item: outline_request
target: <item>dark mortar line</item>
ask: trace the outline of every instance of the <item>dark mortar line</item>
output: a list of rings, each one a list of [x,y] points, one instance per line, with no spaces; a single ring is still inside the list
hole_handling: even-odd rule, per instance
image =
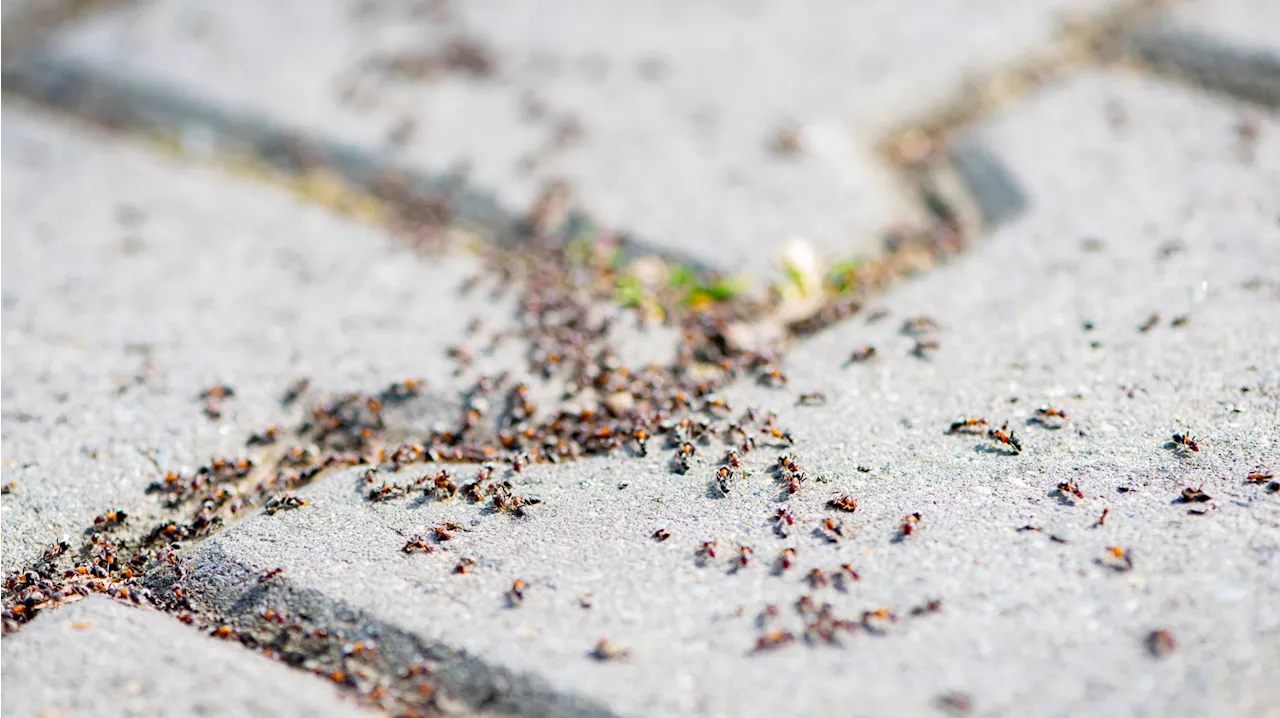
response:
[[[331,171],[357,191],[394,202],[398,198],[425,199],[448,207],[453,222],[502,246],[513,247],[523,238],[523,214],[502,205],[491,192],[471,186],[459,173],[433,173],[395,162],[385,154],[284,126],[254,114],[229,110],[200,101],[177,88],[142,84],[98,68],[39,49],[20,58],[2,73],[4,92],[119,134],[175,140],[182,158],[217,163],[219,158],[250,157],[287,176],[301,178],[316,170]],[[973,230],[989,230],[1021,213],[1027,203],[1011,174],[998,167],[990,153],[957,153],[908,167],[892,160],[888,165],[899,174],[911,197],[936,220],[940,206],[949,210],[973,200],[982,220]],[[709,275],[719,269],[692,255],[661,246],[640,236],[624,233],[622,247],[627,258],[651,254]],[[963,181],[976,180],[957,197],[938,189],[931,174],[953,167]],[[978,169],[969,168],[979,154],[986,158]]]
[[[1007,67],[984,74],[962,84],[953,94],[937,103],[933,109],[918,113],[884,135],[877,145],[890,162],[911,164],[911,159],[901,157],[895,143],[911,133],[918,132],[930,137],[944,139],[958,134],[982,118],[992,116],[1010,101],[1030,95],[1085,70],[1101,67],[1124,54],[1131,38],[1156,22],[1160,15],[1179,0],[1131,0],[1128,3],[1078,25],[1064,28],[1062,33],[1045,43],[1044,47],[1007,63]],[[1001,92],[993,94],[993,88],[1000,88]],[[1011,94],[1005,88],[1017,88]]]
[[[171,137],[177,141],[180,156],[198,161],[240,156],[252,158],[285,175],[301,178],[316,170],[332,171],[352,188],[390,202],[403,198],[431,202],[448,208],[451,224],[470,230],[501,246],[513,247],[524,237],[523,217],[498,201],[492,193],[469,184],[464,176],[453,172],[435,173],[394,162],[384,154],[281,125],[251,113],[228,110],[200,101],[177,88],[147,85],[77,61],[61,58],[38,49],[12,63],[1,75],[5,92],[120,134],[156,138]],[[621,243],[628,256],[655,255],[706,273],[715,270],[701,260],[628,234]],[[191,148],[191,144],[209,143],[207,147]]]
[[[1271,108],[1280,108],[1280,56],[1263,49],[1226,44],[1208,34],[1166,26],[1159,26],[1136,34],[1130,44],[1131,52],[1160,75],[1184,81],[1226,96]]]
[[[970,194],[977,205],[982,223],[981,231],[986,234],[993,232],[997,227],[1012,222],[1029,207],[1028,197],[1010,171],[986,145],[982,138],[972,133],[968,133],[952,144],[947,160],[957,174],[963,190]]]
[[[423,172],[354,146],[283,127],[253,114],[232,112],[185,95],[177,89],[146,85],[36,48],[23,55],[3,71],[3,91],[124,136],[177,139],[182,158],[217,165],[219,160],[246,155],[287,176],[302,177],[315,170],[330,170],[356,189],[381,198],[392,181],[405,196],[447,202],[455,221],[501,245],[511,246],[522,238],[520,215],[501,205],[491,193],[470,186],[457,174]],[[425,643],[413,635],[314,591],[293,588],[285,577],[265,589],[246,579],[232,587],[224,581],[203,582],[194,598],[216,602],[218,589],[239,593],[221,610],[210,608],[210,616],[236,619],[251,630],[270,631],[272,626],[254,612],[270,596],[289,597],[282,604],[321,607],[323,615],[308,615],[308,621],[338,628],[331,633],[377,637],[380,657],[391,668],[378,670],[384,678],[423,658],[442,661],[436,678],[447,694],[464,700],[471,709],[510,712],[525,715],[613,715],[606,707],[557,691],[536,676],[514,674],[446,645]],[[973,134],[952,142],[945,153],[911,165],[891,162],[935,221],[969,200],[976,204],[984,234],[1013,219],[1026,208],[1027,199],[1014,178]],[[1000,108],[958,95],[939,104],[943,109],[886,135],[890,139],[913,129],[949,139]],[[1127,34],[1130,26],[1165,4],[1162,0],[1140,0],[1092,26],[1085,34],[1101,47]],[[705,264],[629,237],[627,244],[631,254],[654,254],[707,271]],[[1086,67],[1100,65],[1101,50],[1085,62],[1050,73],[1027,89],[1034,92]],[[958,176],[962,197],[956,197],[935,180],[948,169]],[[146,582],[162,589],[176,584],[162,569],[148,576]],[[230,564],[252,578],[253,569],[224,556]],[[991,81],[1019,74],[1019,70],[991,75]],[[202,537],[183,547],[185,552],[210,537]],[[329,648],[340,647],[343,639],[335,635]]]
[[[932,110],[923,112],[886,133],[876,145],[885,160],[905,174],[925,205],[936,216],[939,203],[951,208],[970,205],[977,213],[980,226],[970,230],[986,235],[1017,218],[1029,206],[1027,196],[1011,173],[990,150],[976,127],[982,119],[995,116],[1013,102],[1052,87],[1086,70],[1104,68],[1121,59],[1132,57],[1133,47],[1178,0],[1134,0],[1074,27],[1069,27],[1038,50],[1010,63],[1006,67],[966,83]],[[931,148],[923,158],[903,157],[903,142],[914,137],[926,138]],[[1016,87],[1012,94],[992,100],[992,88]],[[948,188],[944,180],[949,172],[956,181]]]
[[[433,173],[396,165],[389,158],[342,143],[309,135],[247,113],[238,113],[202,102],[173,88],[150,86],[36,48],[19,56],[2,74],[4,93],[128,139],[176,140],[182,159],[215,166],[232,158],[250,157],[289,177],[305,177],[314,170],[333,171],[354,189],[382,198],[391,181],[405,198],[427,198],[449,204],[452,224],[458,223],[501,245],[512,246],[522,238],[521,216],[502,206],[491,193],[466,186],[463,176]],[[321,607],[325,615],[308,617],[309,622],[337,628],[331,634],[377,636],[381,658],[391,667],[378,671],[383,678],[393,677],[396,670],[425,657],[444,661],[432,680],[438,679],[447,694],[464,700],[470,709],[534,715],[611,716],[608,708],[556,690],[534,675],[514,674],[443,644],[427,644],[410,634],[317,593],[293,589],[285,577],[265,588],[246,580],[237,585],[240,595],[219,610],[211,607],[204,619],[230,618],[264,634],[272,627],[254,611],[269,594],[296,598],[283,603]],[[927,166],[905,169],[896,164],[916,198],[939,221],[951,214],[952,199],[935,188]],[[711,269],[702,263],[630,237],[625,245],[630,254],[653,254],[706,271]],[[1023,205],[992,206],[985,191],[976,192],[985,224],[999,223],[1019,212]],[[217,589],[232,590],[224,581],[211,581],[192,589],[195,601],[216,601]],[[177,584],[163,567],[143,577],[144,583],[161,591]],[[1022,196],[1006,173],[990,171],[1004,196],[1018,198]],[[225,524],[218,532],[183,543],[184,554],[239,520]],[[335,635],[326,647],[341,651],[342,638]],[[246,575],[254,575],[252,569],[229,559]],[[962,178],[975,174],[960,168]]]
[[[313,589],[296,588],[288,579],[287,574],[265,586],[257,582],[258,571],[217,547],[210,552],[216,560],[202,563],[179,581],[172,569],[160,568],[146,579],[147,586],[157,593],[184,584],[208,572],[213,580],[198,580],[198,601],[210,604],[210,614],[224,624],[231,623],[245,635],[266,637],[280,633],[282,627],[259,616],[261,608],[284,606],[286,616],[329,631],[328,645],[340,651],[343,644],[356,640],[374,641],[377,649],[372,663],[361,663],[361,667],[374,669],[394,689],[394,678],[405,668],[425,663],[431,667],[430,683],[443,689],[446,699],[464,702],[469,710],[534,717],[577,716],[584,718],[613,718],[617,714],[593,700],[555,689],[544,678],[495,666],[456,647],[440,642],[428,641]],[[301,607],[306,615],[295,613]]]

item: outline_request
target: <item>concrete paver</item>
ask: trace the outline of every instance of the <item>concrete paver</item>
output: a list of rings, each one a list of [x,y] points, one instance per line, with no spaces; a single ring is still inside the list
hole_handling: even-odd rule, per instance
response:
[[[21,634],[4,640],[2,651],[5,668],[2,707],[6,716],[134,716],[179,715],[232,716],[365,716],[374,715],[341,698],[330,684],[229,644],[213,640],[162,615],[125,606],[101,597],[92,597],[69,606]]]
[[[759,447],[728,498],[709,489],[719,451],[704,447],[689,475],[670,474],[666,450],[644,459],[599,458],[568,465],[534,467],[512,478],[522,491],[545,499],[525,520],[485,513],[462,501],[365,503],[356,471],[330,476],[305,490],[306,510],[250,518],[191,549],[184,586],[235,620],[247,621],[269,600],[378,641],[390,655],[466,655],[491,673],[452,681],[444,669],[441,686],[469,702],[515,700],[527,712],[708,715],[787,714],[918,715],[967,697],[980,715],[1268,715],[1280,697],[1280,623],[1272,609],[1280,595],[1280,498],[1244,481],[1247,472],[1280,466],[1280,335],[1265,329],[1280,324],[1274,277],[1280,265],[1273,187],[1280,185],[1280,122],[1264,117],[1250,139],[1237,132],[1244,109],[1176,85],[1113,73],[1077,77],[984,122],[970,139],[1020,181],[1030,211],[958,260],[907,282],[875,304],[890,314],[878,324],[855,318],[799,345],[785,360],[791,391],[739,386],[728,392],[736,404],[773,408],[798,439],[795,457],[812,477],[791,497],[766,468],[784,447]],[[801,633],[793,605],[803,593],[856,621],[867,611],[891,606],[900,620],[847,637],[843,649],[800,641],[757,653],[758,617],[770,602],[780,609],[765,625]],[[948,424],[964,414],[1011,422],[1026,451],[1008,455],[979,435],[945,435]],[[405,539],[447,519],[467,527],[432,554],[403,554]],[[938,348],[917,359],[899,328],[907,317],[935,317]],[[811,567],[835,575],[847,561],[862,575],[843,590],[804,583]],[[844,519],[849,535],[833,544],[813,533],[824,517]],[[1177,649],[1157,660],[1148,640],[1157,628],[1171,631]],[[597,661],[590,651],[604,636],[629,653],[621,660]],[[799,520],[786,538],[774,534],[771,517],[786,504]],[[842,516],[824,505],[839,490],[858,497],[858,511]],[[871,362],[841,369],[852,349],[869,342],[880,350]],[[1168,442],[1175,431],[1201,436],[1199,452],[1178,452]],[[796,566],[778,575],[770,566],[787,545],[797,548]],[[1043,404],[1066,410],[1067,422],[1034,423]],[[799,391],[823,391],[825,407],[795,406]],[[1197,486],[1212,498],[1203,504],[1178,502],[1182,490]],[[714,537],[717,557],[700,567],[694,551]],[[516,578],[530,584],[518,606],[505,597]],[[257,575],[283,567],[282,579],[259,591]],[[904,515],[923,514],[910,537],[900,533]],[[747,565],[734,569],[740,544],[755,550]],[[1118,563],[1109,547],[1125,548],[1132,564]],[[464,575],[454,572],[462,556],[477,561]],[[1057,487],[1078,485],[1081,498]]]
[[[5,571],[24,566],[63,534],[78,534],[106,509],[124,509],[141,523],[159,504],[141,491],[168,470],[192,471],[215,457],[244,457],[247,436],[297,414],[280,408],[279,396],[299,377],[310,377],[314,391],[374,390],[413,376],[439,387],[420,423],[456,420],[456,392],[469,375],[454,377],[445,349],[464,339],[466,324],[481,317],[487,333],[501,328],[512,312],[509,299],[474,303],[455,291],[481,264],[463,253],[427,260],[384,234],[301,202],[286,193],[166,159],[140,147],[68,126],[27,110],[6,109],[4,139],[3,478],[17,484],[2,500]],[[220,382],[236,388],[237,396],[222,403],[220,420],[205,418],[197,394]],[[474,372],[518,358],[514,346],[477,359]]]
[[[1137,51],[1157,66],[1186,74],[1200,82],[1265,104],[1280,105],[1280,40],[1276,28],[1280,27],[1280,6],[1266,0],[1193,0],[1174,4],[1160,21],[1136,37]]]
[[[342,1],[197,5],[167,0],[112,10],[72,28],[27,66],[54,70],[79,67],[98,77],[157,89],[166,106],[210,107],[353,145],[366,153],[441,175],[466,167],[467,176],[510,208],[526,208],[548,179],[568,179],[581,206],[607,226],[621,228],[653,246],[724,270],[763,269],[789,236],[804,236],[834,259],[877,251],[886,228],[921,222],[915,203],[872,149],[889,128],[934,111],[969,80],[996,72],[1023,55],[1041,51],[1067,21],[1084,22],[1125,6],[1120,0],[984,1],[931,0],[905,14],[896,2],[825,3],[806,7],[784,2],[650,3],[620,9],[587,2],[554,5],[520,0],[421,6]],[[199,145],[201,118],[189,117],[181,131],[188,141]]]

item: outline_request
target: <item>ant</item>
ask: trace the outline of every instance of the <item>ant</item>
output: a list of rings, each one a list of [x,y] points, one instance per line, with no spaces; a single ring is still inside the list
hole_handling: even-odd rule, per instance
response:
[[[988,438],[1002,443],[1010,447],[1013,454],[1019,454],[1022,450],[1022,445],[1021,441],[1013,431],[1008,429],[1008,425],[1006,421],[1000,429],[990,428],[987,433]]]
[[[370,490],[367,496],[367,500],[371,502],[376,502],[385,501],[406,495],[407,487],[399,484],[383,482],[379,487]]]
[[[658,542],[663,542],[667,540],[671,537],[670,531],[661,527],[654,531],[651,537]]]
[[[64,553],[70,549],[70,544],[64,540],[60,540],[56,543],[51,545],[44,550],[43,555],[43,560],[47,561],[51,561]]]
[[[774,531],[780,536],[784,538],[788,536],[788,526],[794,525],[794,516],[791,507],[788,505],[777,509],[772,520],[774,524]]]
[[[798,492],[800,487],[800,483],[807,480],[808,477],[806,473],[796,462],[792,456],[784,454],[778,457],[777,464],[778,469],[788,481],[788,489],[789,493],[794,494]]]
[[[826,503],[829,507],[841,510],[847,512],[852,512],[856,510],[858,505],[856,498],[847,493],[841,493],[831,499]]]
[[[1037,423],[1049,429],[1058,429],[1065,425],[1068,419],[1067,413],[1063,410],[1051,407],[1046,406],[1040,407],[1036,410],[1037,416],[1031,419],[1029,423]]]
[[[730,481],[733,475],[732,470],[727,466],[720,466],[717,470],[715,479],[717,488],[722,495],[727,496],[730,494],[731,486]]]
[[[825,394],[821,392],[809,392],[800,394],[797,401],[798,405],[809,406],[820,406],[827,404],[827,398]]]
[[[650,435],[648,431],[642,427],[636,429],[633,435],[633,437],[637,445],[640,456],[644,457],[648,455],[648,440],[650,439]]]
[[[943,602],[938,599],[928,599],[924,604],[918,605],[911,608],[909,612],[911,616],[917,617],[941,612],[943,608]]]
[[[234,389],[228,385],[216,385],[206,389],[197,397],[204,400],[218,400],[236,396]]]
[[[692,442],[684,441],[679,445],[673,463],[678,474],[685,474],[689,471],[691,458],[696,454],[696,447]]]
[[[946,433],[953,434],[963,432],[968,433],[972,433],[975,428],[980,432],[983,427],[989,427],[989,422],[984,418],[975,418],[963,417],[958,420],[953,422]]]
[[[1149,652],[1156,658],[1162,658],[1177,649],[1177,643],[1172,633],[1166,629],[1155,629],[1147,636],[1146,643]]]
[[[261,575],[257,581],[259,585],[267,583],[268,581],[284,572],[284,568],[275,568]]]
[[[1265,483],[1274,478],[1274,474],[1270,471],[1264,472],[1260,470],[1248,474],[1245,480],[1247,483],[1260,484]]]
[[[283,407],[287,407],[294,403],[308,388],[310,384],[309,378],[303,377],[291,384],[286,390],[282,396],[280,402]]]
[[[1059,482],[1057,489],[1058,493],[1063,496],[1069,494],[1073,495],[1079,499],[1083,500],[1085,497],[1080,488],[1072,481]]]
[[[784,571],[790,569],[793,563],[797,551],[793,547],[788,547],[783,549],[780,553],[777,561],[781,571]]]
[[[1119,563],[1104,563],[1100,560],[1099,562],[1118,572],[1125,572],[1133,569],[1134,564],[1130,553],[1123,548],[1118,546],[1111,546],[1106,549],[1114,559],[1118,559]]]
[[[849,364],[862,363],[866,362],[873,358],[876,354],[876,348],[870,345],[865,345],[853,351],[847,363]]]
[[[298,508],[309,505],[309,502],[301,499],[292,494],[287,493],[274,496],[264,505],[264,514],[273,515],[281,510],[289,510]]]
[[[525,597],[525,592],[528,587],[527,583],[520,579],[516,579],[507,593],[507,599],[509,604],[514,607],[522,603]]]
[[[929,359],[929,352],[933,352],[940,349],[940,344],[935,340],[920,340],[918,339],[909,353],[913,356],[919,359]]]
[[[415,537],[407,541],[402,549],[405,554],[419,553],[433,553],[437,550],[435,546],[431,545],[425,538]]]
[[[1093,527],[1095,528],[1099,528],[1104,526],[1107,517],[1109,513],[1109,508],[1104,508],[1102,513],[1099,518],[1095,523]]]
[[[754,553],[752,548],[744,545],[739,546],[739,555],[738,562],[739,566],[743,568],[747,567]]]
[[[756,623],[762,628],[774,619],[776,619],[780,614],[779,610],[776,604],[766,604],[757,616]]]
[[[599,661],[624,660],[630,656],[630,652],[617,646],[607,637],[600,639],[594,648],[589,654],[589,656]]]
[[[844,528],[842,523],[830,518],[826,518],[820,522],[818,529],[816,530],[817,534],[831,543],[837,543],[844,537]]]
[[[709,559],[713,559],[717,556],[718,542],[715,538],[702,543],[695,553],[695,561],[700,565],[704,565]]]
[[[520,473],[527,467],[530,462],[530,459],[528,455],[523,453],[518,453],[511,458],[511,464],[512,468],[515,473]]]
[[[1188,450],[1197,453],[1200,449],[1200,442],[1201,440],[1188,434],[1176,433],[1172,435],[1172,441],[1176,448],[1183,451]]]
[[[791,632],[779,629],[768,632],[758,638],[755,648],[755,652],[760,652],[775,649],[791,642],[795,640],[795,636]]]
[[[763,372],[759,375],[759,383],[765,386],[775,387],[784,386],[788,383],[788,378],[782,371],[776,368],[772,368],[767,371]]]
[[[1194,487],[1196,488],[1187,487],[1182,490],[1177,501],[1180,503],[1201,503],[1210,501],[1212,497],[1202,491],[1202,487]]]
[[[767,434],[787,445],[792,447],[795,443],[794,438],[789,430],[784,431],[772,426],[768,426],[761,429],[761,433]]]
[[[441,499],[447,499],[456,496],[459,490],[457,484],[451,480],[451,475],[447,470],[443,470],[432,479],[432,487],[426,492],[430,496]]]
[[[900,330],[903,335],[915,337],[928,332],[940,329],[941,327],[937,321],[927,316],[922,316],[906,320]]]
[[[922,518],[922,514],[918,511],[904,517],[900,530],[901,536],[905,538],[913,534]]]
[[[118,510],[111,510],[102,515],[95,517],[93,525],[108,528],[118,526],[124,523],[128,516],[126,512]]]
[[[247,446],[269,445],[274,443],[277,439],[281,431],[280,426],[272,426],[259,433],[255,433],[250,436],[246,442]]]
[[[826,586],[830,583],[823,571],[819,568],[814,567],[807,575],[806,579],[809,583],[811,588],[817,588],[821,586]]]
[[[442,542],[450,540],[454,537],[454,532],[467,530],[462,525],[456,522],[445,520],[432,529],[437,541]]]

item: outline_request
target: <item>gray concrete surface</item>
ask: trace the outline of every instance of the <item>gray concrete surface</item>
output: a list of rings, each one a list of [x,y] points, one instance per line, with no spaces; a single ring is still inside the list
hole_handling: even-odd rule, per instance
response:
[[[351,473],[329,477],[305,490],[309,510],[248,519],[192,549],[186,586],[222,610],[249,617],[262,600],[282,600],[349,632],[375,636],[389,654],[465,656],[492,671],[474,695],[533,694],[526,714],[569,712],[558,700],[580,700],[621,715],[930,715],[942,696],[961,691],[983,716],[1271,716],[1280,700],[1280,497],[1243,481],[1249,471],[1280,466],[1280,333],[1280,252],[1274,188],[1280,185],[1280,122],[1263,116],[1251,147],[1243,148],[1238,123],[1253,110],[1163,81],[1114,73],[1078,76],[983,123],[971,138],[1022,183],[1029,213],[944,267],[904,283],[875,304],[890,316],[876,325],[856,318],[798,346],[786,359],[791,390],[734,387],[733,402],[773,409],[798,438],[795,455],[814,477],[788,502],[799,520],[789,538],[774,536],[768,519],[786,498],[766,469],[780,449],[762,448],[749,457],[749,474],[728,499],[708,494],[714,457],[703,455],[688,476],[669,474],[666,455],[535,468],[514,478],[545,501],[525,520],[482,514],[465,502],[366,504]],[[889,606],[902,617],[882,635],[854,634],[842,648],[798,643],[756,654],[757,616],[767,602],[780,606],[779,627],[800,631],[792,605],[802,593],[832,604],[842,617]],[[1009,422],[1026,444],[1022,455],[1005,455],[980,437],[943,433],[962,414]],[[835,491],[851,491],[861,503],[844,521],[852,536],[834,545],[811,534]],[[448,518],[469,527],[435,554],[405,556],[404,538]],[[929,360],[908,355],[913,342],[897,333],[903,319],[924,314],[937,318],[939,349]],[[836,572],[843,561],[854,564],[863,578],[846,592],[803,584],[810,567]],[[1178,648],[1160,660],[1149,654],[1145,638],[1158,627],[1172,631]],[[1066,409],[1070,420],[1059,430],[1029,422],[1042,404]],[[630,653],[626,660],[600,662],[587,655],[605,635]],[[1202,450],[1184,457],[1166,446],[1174,431],[1202,436]],[[842,369],[850,350],[870,342],[881,350],[872,362]],[[784,546],[798,549],[796,566],[779,577],[769,567]],[[825,407],[795,407],[795,392],[817,390],[830,397]],[[510,608],[504,594],[516,578],[531,584],[521,605]],[[715,536],[720,557],[699,568],[693,552]],[[1174,501],[1187,487],[1201,487],[1213,500],[1190,506]],[[1132,571],[1107,567],[1112,545],[1130,551]],[[924,515],[915,534],[895,541],[904,514]],[[255,576],[281,566],[284,580],[258,592]],[[1067,501],[1054,490],[1068,479],[1079,485],[1085,498]],[[931,598],[943,601],[940,613],[914,617],[908,612]],[[756,552],[747,568],[731,568],[739,544]],[[464,555],[478,562],[465,576],[452,571]],[[1146,333],[1137,328],[1154,312],[1162,319]],[[665,543],[649,538],[658,526],[672,533]]]
[[[102,597],[92,597],[63,608],[20,634],[4,640],[0,653],[5,665],[1,705],[6,716],[92,716],[99,717],[150,716],[374,716],[339,696],[334,686],[233,645],[210,638],[163,615],[119,604]]]
[[[784,2],[650,3],[622,8],[583,3],[494,2],[431,6],[339,1],[199,5],[167,0],[131,5],[76,25],[31,63],[86,68],[97,78],[162,89],[167,102],[243,114],[442,174],[466,166],[469,177],[509,207],[525,208],[546,180],[561,177],[573,184],[577,200],[603,224],[622,229],[663,250],[724,269],[763,271],[788,236],[804,236],[833,258],[878,251],[884,229],[921,221],[916,205],[872,149],[886,131],[937,110],[957,96],[966,82],[993,74],[1024,55],[1044,52],[1066,23],[1087,21],[1124,6],[1119,0],[985,1],[930,0],[906,13],[894,2],[827,3],[807,8]],[[492,72],[470,55],[444,70],[427,62],[458,41],[489,49]],[[779,157],[769,149],[783,128],[796,129],[799,152]],[[199,146],[201,119],[186,119],[186,139]]]
[[[123,508],[143,523],[159,502],[140,493],[167,470],[191,471],[215,457],[244,457],[247,436],[288,418],[278,398],[297,377],[310,376],[317,391],[374,390],[405,378],[420,377],[440,387],[436,419],[454,421],[455,392],[470,375],[454,378],[445,348],[464,339],[465,324],[480,316],[491,333],[511,314],[509,301],[467,303],[454,291],[480,264],[466,255],[427,261],[384,234],[302,202],[283,191],[163,158],[150,150],[11,106],[4,111],[3,280],[3,477],[17,486],[0,500],[4,529],[3,561],[6,571],[23,566],[64,533],[78,534],[106,509]],[[216,422],[205,417],[197,394],[219,382],[238,390]],[[475,371],[514,359],[505,348],[492,358],[479,357]]]
[[[1135,37],[1137,51],[1158,68],[1186,75],[1198,82],[1263,103],[1280,107],[1280,5],[1266,0],[1190,0],[1176,4],[1153,26]]]

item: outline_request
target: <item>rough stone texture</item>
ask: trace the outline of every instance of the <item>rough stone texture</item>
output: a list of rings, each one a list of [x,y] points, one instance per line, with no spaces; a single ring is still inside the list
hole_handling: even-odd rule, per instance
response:
[[[3,274],[3,481],[17,484],[0,502],[4,529],[4,570],[19,568],[64,533],[78,533],[107,508],[125,509],[139,521],[157,505],[141,491],[164,471],[197,468],[217,456],[243,456],[247,436],[289,417],[277,400],[297,377],[311,376],[313,391],[375,390],[408,377],[421,377],[441,388],[419,421],[455,420],[456,392],[472,374],[454,378],[445,347],[466,341],[465,327],[472,318],[483,318],[485,333],[499,329],[511,314],[511,301],[461,299],[456,287],[476,272],[480,262],[462,254],[425,260],[394,239],[273,189],[174,161],[106,136],[64,126],[28,110],[6,110],[4,117]],[[197,394],[218,382],[232,385],[238,396],[222,403],[222,420],[205,418]],[[491,357],[479,356],[474,372],[515,361],[512,344]]]
[[[101,597],[92,597],[64,608],[3,643],[4,674],[2,707],[6,716],[144,716],[167,715],[236,716],[372,716],[341,698],[331,685],[235,646],[214,640],[159,614],[122,605]]]
[[[708,490],[717,450],[707,447],[688,476],[667,471],[668,453],[533,468],[513,479],[546,501],[526,520],[482,513],[464,502],[365,504],[354,471],[328,477],[303,492],[312,505],[297,511],[253,517],[191,549],[187,587],[224,611],[250,616],[265,601],[279,602],[379,640],[380,650],[406,655],[429,652],[481,662],[493,675],[472,679],[470,690],[535,696],[527,714],[572,712],[553,697],[569,697],[625,715],[917,715],[935,712],[941,695],[961,690],[982,715],[1271,716],[1280,697],[1280,496],[1243,481],[1256,467],[1279,469],[1280,348],[1280,245],[1273,189],[1280,184],[1280,123],[1263,117],[1255,142],[1242,145],[1239,109],[1178,86],[1115,74],[1089,74],[1027,100],[981,126],[971,139],[1021,182],[1031,211],[955,262],[908,282],[875,304],[891,313],[881,322],[850,321],[800,345],[787,358],[791,390],[734,387],[735,404],[774,408],[799,439],[794,453],[814,477],[790,500],[766,469],[781,448],[761,447],[730,498],[715,498]],[[791,605],[804,592],[833,603],[841,616],[889,605],[902,617],[884,636],[856,635],[842,648],[800,643],[753,655],[757,615],[768,601],[782,608],[778,626],[800,630]],[[1023,455],[1008,456],[977,436],[943,434],[961,414],[1008,422],[1027,444]],[[913,341],[896,333],[903,320],[923,313],[940,321],[939,350],[928,360],[908,356]],[[448,518],[470,527],[433,554],[405,556],[404,538]],[[833,573],[847,560],[863,575],[847,592],[804,586],[801,576],[814,566]],[[823,516],[842,516],[854,536],[833,546],[810,533]],[[1150,656],[1143,641],[1156,628],[1170,629],[1179,647],[1161,660]],[[587,654],[603,635],[631,652],[627,661],[598,662]],[[800,520],[787,539],[773,535],[768,518],[786,501]],[[1033,424],[1035,406],[1065,408],[1071,418],[1060,430]],[[1166,445],[1175,430],[1202,436],[1202,451],[1181,457]],[[856,514],[836,515],[823,506],[835,491],[852,491],[861,502]],[[769,567],[784,545],[798,548],[797,566],[779,577]],[[1134,569],[1124,573],[1105,566],[1110,545],[1129,549]],[[850,350],[868,342],[881,352],[868,364],[842,368]],[[693,551],[712,536],[720,540],[720,557],[699,568]],[[522,606],[509,608],[503,594],[517,577],[531,584]],[[1183,488],[1199,486],[1213,498],[1203,505],[1174,503]],[[824,407],[795,406],[795,392],[817,390],[830,398]],[[1077,481],[1087,498],[1073,502],[1053,492],[1065,480]],[[916,534],[896,541],[903,515],[924,514]],[[256,586],[258,572],[280,567],[284,579],[263,591]],[[942,613],[911,618],[908,609],[936,597]],[[746,569],[731,568],[740,542],[756,552]],[[479,562],[466,576],[451,572],[462,555]],[[1147,333],[1137,329],[1155,311],[1161,322]],[[659,526],[673,535],[663,543],[649,537]]]
[[[615,7],[586,2],[556,4],[511,0],[441,6],[332,0],[279,3],[229,2],[206,5],[161,0],[119,9],[74,27],[46,52],[27,63],[55,76],[79,67],[103,82],[123,81],[160,90],[158,103],[192,110],[183,122],[186,140],[199,145],[208,107],[354,145],[365,152],[442,175],[465,166],[471,179],[511,209],[527,206],[546,179],[568,179],[582,205],[604,224],[634,233],[651,245],[719,268],[761,270],[788,235],[805,236],[836,258],[877,251],[883,231],[893,225],[920,221],[915,205],[871,149],[887,128],[935,110],[970,79],[997,72],[1059,34],[1063,20],[1083,21],[1124,5],[1117,0],[1053,0],[1049,2],[932,0],[904,14],[898,2],[829,2],[810,7],[787,2],[660,2]],[[403,77],[460,41],[492,48],[493,74],[462,52],[455,57],[458,68],[428,67],[424,78]],[[796,129],[799,152],[781,157],[768,148],[787,126]],[[384,68],[394,57],[401,59],[400,77]]]
[[[1249,99],[1273,105],[1280,105],[1280,5],[1268,0],[1192,0],[1174,4],[1166,16],[1152,27],[1136,36],[1135,41],[1138,52],[1158,67],[1182,73],[1212,87],[1234,93]]]

